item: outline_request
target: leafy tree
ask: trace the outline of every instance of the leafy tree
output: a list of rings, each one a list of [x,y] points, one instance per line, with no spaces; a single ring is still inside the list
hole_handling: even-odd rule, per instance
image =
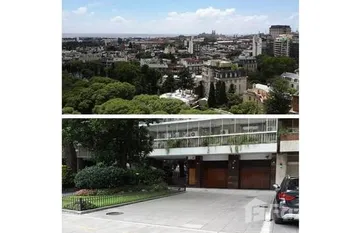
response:
[[[133,46],[132,42],[130,42],[128,47],[132,49],[133,47]]]
[[[176,82],[172,74],[169,74],[165,81],[162,84],[161,89],[161,93],[167,93],[175,91],[177,88]]]
[[[230,93],[226,96],[228,96],[228,107],[231,108],[231,106],[236,105],[238,105],[242,103],[242,98],[241,96],[237,94]]]
[[[108,101],[100,105],[95,106],[94,111],[95,114],[149,114],[151,113],[151,109],[149,107],[142,103],[138,101],[133,101],[117,98],[109,100]]]
[[[205,110],[201,111],[203,110],[193,109],[190,109],[186,110],[182,110],[178,113],[181,114],[217,114],[219,113],[213,110]]]
[[[208,99],[208,104],[209,108],[213,108],[216,107],[215,91],[214,85],[212,81],[210,84],[209,96]]]
[[[118,38],[118,43],[120,46],[123,42],[123,39],[122,38]]]
[[[80,112],[79,112],[73,109],[75,108],[72,107],[64,107],[62,110],[62,114],[80,114]]]
[[[183,109],[189,109],[190,107],[180,100],[168,98],[160,98],[159,96],[145,95],[138,95],[140,96],[135,96],[133,100],[135,102],[139,102],[144,104],[150,108],[151,113],[159,111],[163,111],[167,113],[168,114],[177,114]]]
[[[277,78],[272,84],[270,89],[269,98],[265,101],[265,105],[266,113],[269,114],[287,114],[291,108],[291,102],[292,98],[290,93],[291,89],[290,90],[289,84],[287,80],[281,78]]]
[[[178,84],[179,88],[184,89],[192,90],[194,87],[194,81],[189,72],[188,69],[184,69],[179,73],[179,77]]]
[[[146,127],[142,126],[139,126],[139,119],[90,119],[86,120],[80,119],[73,120],[63,119],[63,134],[65,131],[65,138],[70,142],[75,142],[79,143],[84,147],[94,152],[95,159],[99,162],[125,168],[127,162],[132,163],[140,161],[142,157],[148,155],[152,150],[152,140]]]
[[[199,85],[195,88],[195,94],[198,95],[199,100],[200,99],[205,97],[203,82],[204,81],[200,81]]]
[[[228,91],[229,94],[234,94],[235,93],[235,89],[234,84],[231,83]]]
[[[262,114],[263,112],[263,111],[260,105],[257,103],[253,101],[247,101],[237,105],[235,105],[231,107],[230,112],[234,114]]]
[[[222,105],[226,105],[228,101],[227,94],[226,96],[226,91],[225,82],[221,82],[220,90],[219,95],[219,103]]]

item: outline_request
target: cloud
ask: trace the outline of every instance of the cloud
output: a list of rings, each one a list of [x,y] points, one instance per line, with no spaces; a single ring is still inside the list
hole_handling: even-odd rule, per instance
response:
[[[96,13],[92,12],[89,12],[91,13],[88,15],[92,16]]]
[[[293,20],[298,18],[299,17],[299,13],[293,13],[292,15],[288,17],[288,20]]]
[[[278,15],[242,14],[234,8],[215,8],[210,6],[191,11],[177,12],[176,11],[168,12],[165,16],[155,19],[138,20],[125,18],[119,15],[105,19],[98,17],[91,17],[91,19],[82,17],[77,17],[71,18],[71,13],[63,25],[63,31],[69,32],[86,33],[90,33],[94,32],[101,33],[112,33],[120,31],[125,33],[168,34],[174,33],[177,34],[198,34],[204,32],[211,32],[211,30],[216,30],[216,32],[224,34],[243,34],[263,32],[268,33],[271,24],[289,24],[293,29],[298,27],[298,17],[293,13],[293,19],[289,20],[287,16],[281,17]],[[67,14],[63,12],[63,19]],[[89,11],[85,14],[89,15]]]
[[[87,11],[87,7],[79,7],[79,8],[73,11],[73,13],[81,15],[86,13]]]
[[[116,16],[111,19],[110,20],[111,22],[120,23],[125,23],[129,21],[120,16]]]

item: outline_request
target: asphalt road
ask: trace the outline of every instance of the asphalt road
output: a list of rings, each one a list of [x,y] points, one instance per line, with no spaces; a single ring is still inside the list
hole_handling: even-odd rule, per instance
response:
[[[107,233],[138,233],[142,232],[147,233],[171,233],[186,232],[191,233],[195,232],[212,233],[260,233],[263,227],[266,209],[259,207],[271,202],[273,195],[272,191],[223,190],[222,190],[190,189],[185,193],[173,196],[140,203],[91,213],[83,215],[78,215],[63,213],[63,233],[88,233],[92,232]],[[105,215],[109,212],[120,212],[120,215]],[[274,230],[278,229],[277,225]]]

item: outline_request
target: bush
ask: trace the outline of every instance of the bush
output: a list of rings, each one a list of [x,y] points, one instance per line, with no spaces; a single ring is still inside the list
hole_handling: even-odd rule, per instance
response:
[[[163,191],[168,190],[168,185],[164,182],[160,182],[162,183],[154,184],[151,186],[151,191],[155,192],[159,191]]]
[[[86,189],[82,189],[76,192],[75,193],[76,196],[92,196],[97,194],[97,190]]]
[[[91,166],[79,171],[75,177],[75,185],[77,188],[88,189],[114,188],[119,187],[124,185],[124,181],[123,179],[124,175],[124,171],[123,169],[111,166],[107,167],[101,166]]]
[[[138,174],[136,178],[138,178],[139,182],[139,184],[148,185],[150,185],[157,184],[166,180],[166,176],[164,171],[159,169],[153,169],[155,170],[148,168],[139,168],[134,170],[136,176],[136,174]]]
[[[65,165],[62,165],[62,187],[65,188],[70,188],[74,187],[74,177],[75,175],[69,167]]]
[[[62,208],[66,209],[75,210],[80,211],[80,199],[76,200],[76,201],[66,205]],[[82,210],[85,210],[94,209],[98,207],[94,204],[88,201],[84,200],[82,200]]]

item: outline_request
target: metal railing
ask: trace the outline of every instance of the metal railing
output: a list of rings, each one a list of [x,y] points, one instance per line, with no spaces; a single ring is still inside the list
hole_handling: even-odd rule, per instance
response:
[[[196,147],[218,146],[233,145],[243,145],[256,144],[277,143],[277,132],[263,132],[261,133],[253,133],[231,134],[225,135],[207,136],[186,138],[170,139],[155,139],[154,142],[153,148],[156,149],[179,148]]]

